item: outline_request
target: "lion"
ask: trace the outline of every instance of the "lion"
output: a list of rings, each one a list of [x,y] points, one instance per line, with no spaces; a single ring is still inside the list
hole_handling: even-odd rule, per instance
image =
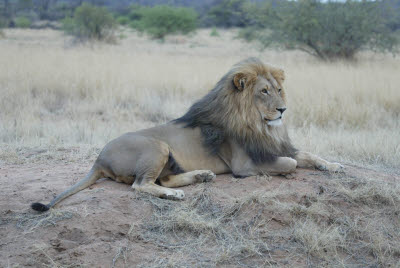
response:
[[[232,173],[234,177],[241,178],[261,174],[292,176],[297,167],[310,168],[334,172],[341,171],[344,167],[338,163],[331,163],[310,153],[297,150],[292,144],[283,121],[283,116],[286,109],[286,93],[283,86],[285,75],[283,70],[263,63],[256,58],[249,58],[238,63],[224,75],[210,92],[193,104],[183,116],[165,124],[148,129],[127,133],[109,142],[103,149],[86,177],[54,198],[49,204],[34,203],[30,206],[36,211],[46,211],[67,197],[94,184],[97,180],[104,177],[128,184],[135,190],[163,198],[178,200],[183,199],[185,195],[183,191],[175,188],[195,183],[211,181],[219,174]]]

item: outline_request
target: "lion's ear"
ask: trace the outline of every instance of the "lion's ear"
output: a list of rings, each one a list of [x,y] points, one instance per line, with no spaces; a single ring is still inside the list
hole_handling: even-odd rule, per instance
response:
[[[280,69],[276,69],[273,74],[274,77],[282,82],[285,80],[285,74],[284,70],[279,68]]]
[[[241,73],[236,73],[233,78],[233,82],[236,88],[241,91],[245,88],[245,86],[247,79],[245,74]]]

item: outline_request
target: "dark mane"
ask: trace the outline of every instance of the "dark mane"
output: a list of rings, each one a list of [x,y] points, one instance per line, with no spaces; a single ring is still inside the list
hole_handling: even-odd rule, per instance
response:
[[[181,117],[172,121],[178,123],[182,123],[186,127],[194,128],[199,127],[201,131],[203,138],[203,143],[206,148],[213,154],[217,154],[221,145],[225,141],[227,133],[224,132],[222,125],[215,122],[221,120],[215,115],[219,112],[218,107],[215,102],[216,102],[218,98],[218,94],[221,89],[221,87],[225,82],[227,78],[228,74],[227,74],[218,82],[214,89],[212,89],[209,93],[199,100],[193,104],[185,114]]]
[[[255,108],[246,109],[245,107],[253,107],[251,98],[247,96],[247,103],[240,99],[238,94],[245,94],[236,89],[233,83],[233,77],[238,71],[247,70],[248,72],[254,71],[256,76],[262,75],[261,71],[265,71],[268,67],[261,63],[258,59],[251,58],[237,64],[225,75],[221,79],[209,93],[193,104],[183,116],[172,121],[176,123],[181,123],[186,127],[194,128],[200,127],[204,146],[213,154],[218,154],[221,145],[228,139],[233,139],[243,148],[254,163],[273,162],[280,156],[294,157],[296,150],[291,143],[286,130],[284,126],[279,127],[279,133],[267,133],[257,130],[253,119],[245,120],[245,115],[249,118],[256,116],[247,113]],[[278,140],[274,138],[273,134],[282,137]]]

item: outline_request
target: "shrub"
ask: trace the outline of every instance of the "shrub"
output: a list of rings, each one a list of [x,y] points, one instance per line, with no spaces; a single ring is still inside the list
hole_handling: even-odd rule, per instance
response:
[[[5,27],[6,25],[6,21],[1,15],[0,17],[0,32],[1,30],[1,29]]]
[[[386,25],[383,17],[379,8],[379,1],[375,2],[362,1],[331,2],[324,3],[314,0],[300,0],[291,2],[283,2],[274,9],[260,9],[266,15],[257,17],[257,21],[256,28],[251,29],[243,35],[249,39],[254,38],[260,41],[264,46],[268,46],[273,43],[277,43],[288,48],[300,49],[321,59],[328,60],[336,58],[353,59],[356,53],[365,48],[381,51],[394,51],[396,42]],[[269,28],[273,31],[269,33],[265,30]],[[257,34],[251,34],[251,31],[257,32]]]
[[[30,19],[27,18],[23,16],[19,16],[21,17],[16,17],[14,20],[15,26],[18,28],[29,28],[31,26],[31,22]]]
[[[2,21],[1,22],[1,17],[0,20],[0,38],[4,37],[4,34],[3,29],[4,25]]]
[[[123,25],[127,25],[130,21],[129,17],[125,16],[120,16],[116,19],[119,24]]]
[[[382,4],[382,15],[387,19],[386,23],[389,28],[393,31],[399,31],[400,29],[400,1],[396,0],[387,0],[381,2]]]
[[[71,18],[66,17],[63,21],[63,29],[66,33],[74,36],[81,40],[86,40],[91,39],[112,42],[115,40],[116,23],[111,14],[106,8],[99,7],[95,6],[85,3],[84,3],[79,7],[75,9],[74,16]]]
[[[130,7],[130,11],[127,16],[128,16],[131,21],[133,21],[140,20],[142,16],[141,11],[142,8],[144,8],[143,6],[136,4],[132,4]]]
[[[261,31],[259,28],[255,27],[248,27],[244,28],[241,28],[238,33],[238,37],[247,41],[250,42],[254,40],[257,40],[262,41],[260,36],[261,32]]]
[[[220,36],[216,28],[217,27],[213,27],[210,33],[210,36],[215,37],[219,37]]]
[[[186,34],[196,29],[197,19],[197,13],[193,9],[185,8],[178,8],[167,6],[159,5],[161,6],[147,7],[142,7],[138,9],[134,10],[134,14],[131,13],[131,16],[134,15],[139,19],[133,21],[130,25],[140,31],[146,32],[154,38],[163,39],[167,34],[171,34],[178,33]]]

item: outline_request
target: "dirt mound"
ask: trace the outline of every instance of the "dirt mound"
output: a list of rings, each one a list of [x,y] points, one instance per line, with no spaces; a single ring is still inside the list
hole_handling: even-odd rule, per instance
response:
[[[229,175],[218,176],[214,182],[184,187],[186,199],[180,202],[159,199],[133,192],[130,186],[104,179],[89,188],[63,201],[57,208],[41,215],[29,209],[30,202],[47,201],[83,177],[90,167],[85,164],[65,164],[51,165],[25,164],[3,166],[0,170],[1,185],[0,194],[0,267],[7,267],[169,267],[213,267],[217,266],[242,267],[255,267],[273,265],[285,267],[356,265],[364,267],[393,266],[399,265],[400,250],[400,177],[356,167],[346,166],[346,174],[330,174],[317,171],[300,169],[294,179],[288,180],[282,177],[252,177],[244,179],[234,179]]]

